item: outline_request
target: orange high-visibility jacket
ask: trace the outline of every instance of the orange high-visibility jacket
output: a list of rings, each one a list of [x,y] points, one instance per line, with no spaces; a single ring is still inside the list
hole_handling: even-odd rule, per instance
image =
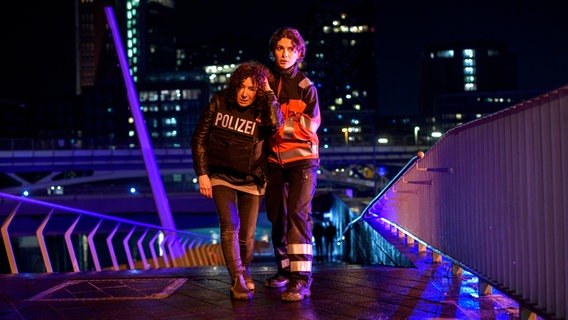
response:
[[[317,135],[317,131],[321,122],[317,90],[314,84],[299,70],[295,70],[290,74],[277,75],[274,82],[271,84],[272,88],[277,88],[277,95],[284,121],[284,125],[280,127],[276,133],[271,137],[270,142],[269,162],[279,164],[283,166],[291,162],[308,159],[319,159],[319,140]]]

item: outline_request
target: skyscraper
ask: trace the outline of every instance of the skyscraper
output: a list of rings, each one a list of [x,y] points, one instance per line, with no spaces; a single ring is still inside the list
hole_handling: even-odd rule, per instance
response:
[[[305,69],[310,79],[317,84],[322,114],[322,125],[319,133],[321,147],[334,146],[369,145],[373,143],[375,120],[375,113],[377,106],[376,83],[375,35],[373,21],[373,1],[365,1],[354,6],[326,4],[320,7],[316,6],[304,17],[301,28],[307,41],[307,55]]]
[[[490,113],[510,105],[510,101],[504,95],[517,89],[516,58],[513,54],[509,53],[505,44],[497,42],[466,42],[464,43],[450,43],[432,44],[424,49],[421,64],[421,82],[420,87],[421,91],[419,108],[421,115],[432,116],[448,113],[463,112]],[[496,101],[474,108],[470,101],[472,96],[475,100],[491,92]],[[464,98],[461,105],[456,105],[458,95]],[[500,98],[504,98],[504,104],[499,104]],[[490,102],[485,98],[482,102]]]
[[[140,104],[152,143],[157,147],[177,148],[188,147],[189,139],[199,112],[208,99],[209,93],[204,72],[196,75],[189,72],[177,72],[179,59],[175,35],[175,2],[166,0],[143,0],[141,1],[116,1],[113,7],[128,61],[131,75],[136,85]],[[101,1],[79,4],[81,30],[87,30],[79,35],[79,43],[94,41],[91,45],[80,46],[81,55],[81,79],[86,79],[81,84],[91,87],[84,92],[87,117],[98,121],[85,123],[85,135],[87,140],[92,140],[93,146],[101,145],[137,147],[138,143],[132,118],[128,111],[125,90],[112,37],[109,32]],[[93,74],[92,69],[96,69],[94,81],[89,76]],[[102,37],[97,31],[103,29]]]

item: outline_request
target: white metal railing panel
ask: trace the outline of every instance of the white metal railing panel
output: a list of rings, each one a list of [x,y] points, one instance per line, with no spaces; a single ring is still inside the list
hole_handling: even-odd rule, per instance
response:
[[[37,242],[37,250],[43,262],[43,271],[34,270],[30,272],[60,272],[69,270],[61,270],[69,260],[74,272],[95,270],[100,271],[108,267],[114,270],[142,268],[147,269],[151,267],[160,268],[162,260],[164,267],[179,267],[190,266],[184,256],[187,252],[174,252],[180,242],[180,238],[198,240],[200,245],[206,246],[213,239],[209,236],[153,225],[41,201],[0,192],[0,201],[4,208],[11,208],[11,213],[4,215],[1,230],[5,250],[1,254],[5,254],[12,274],[21,273],[17,260],[27,258],[20,252],[19,257],[14,254],[19,248],[13,248],[13,244],[19,245],[19,239],[36,236]],[[60,260],[64,260],[56,270],[48,249],[59,251],[57,247],[50,246],[45,239],[46,233],[52,238],[62,239],[66,248],[68,257],[57,256]],[[102,254],[110,261],[107,266],[100,264]],[[147,244],[144,240],[148,232],[153,233],[153,237]],[[152,255],[152,264],[146,260],[146,251]],[[117,249],[113,241],[121,241],[122,246]],[[36,266],[29,266],[23,272],[29,272]],[[105,237],[104,241],[96,241],[97,237]],[[88,262],[87,256],[92,257],[92,262]],[[137,241],[129,240],[136,237]],[[156,253],[158,247],[160,252]],[[164,239],[159,238],[165,235]]]

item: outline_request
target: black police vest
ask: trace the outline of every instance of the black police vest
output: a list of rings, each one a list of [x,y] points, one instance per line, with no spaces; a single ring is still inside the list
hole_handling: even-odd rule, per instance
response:
[[[263,163],[263,140],[259,139],[259,124],[255,119],[253,107],[242,108],[238,107],[230,109],[225,108],[222,103],[214,115],[212,128],[209,136],[208,155],[208,165],[215,166],[227,167],[246,174],[253,174]]]

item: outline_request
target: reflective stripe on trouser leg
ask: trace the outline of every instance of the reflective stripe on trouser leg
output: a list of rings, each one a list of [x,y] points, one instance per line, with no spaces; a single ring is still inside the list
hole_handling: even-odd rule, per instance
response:
[[[289,260],[286,247],[275,247],[274,250],[278,269],[281,270],[289,269],[290,265],[290,260]]]
[[[290,261],[290,272],[312,272],[312,252],[313,248],[312,244],[288,244],[288,253]]]

